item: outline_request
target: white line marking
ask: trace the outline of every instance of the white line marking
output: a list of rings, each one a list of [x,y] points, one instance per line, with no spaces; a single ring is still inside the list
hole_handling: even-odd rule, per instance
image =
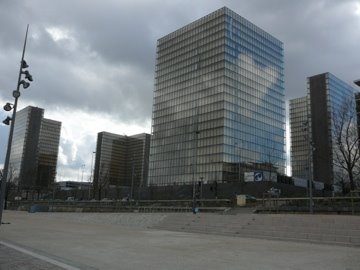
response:
[[[68,270],[82,270],[79,268],[77,268],[61,262],[50,258],[42,255],[37,254],[33,252],[20,247],[14,245],[3,241],[0,241],[0,244],[16,250],[34,257],[39,259],[50,263]]]

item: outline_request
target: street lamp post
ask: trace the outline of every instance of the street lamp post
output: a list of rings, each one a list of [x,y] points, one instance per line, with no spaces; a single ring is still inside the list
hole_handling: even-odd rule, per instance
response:
[[[90,201],[90,194],[91,196],[90,192],[91,194],[90,190],[91,184],[93,181],[92,182],[93,174],[93,168],[94,154],[96,154],[96,151],[93,151],[92,153],[91,164],[90,171],[91,169],[90,175],[90,179],[89,179],[90,181],[88,190],[89,192],[88,197]]]
[[[312,167],[313,154],[314,150],[313,143],[310,136],[310,125],[309,108],[308,110],[309,105],[307,101],[306,108],[307,122],[303,123],[305,127],[304,128],[306,132],[306,136],[308,147],[308,176],[309,196],[309,214],[313,214],[313,195],[312,182],[313,184],[312,178],[312,174],[311,165]]]
[[[130,196],[130,205],[132,204],[134,189],[134,182],[135,170],[134,157],[134,153],[132,158],[131,173],[131,181],[130,194],[129,198]]]
[[[21,60],[20,65],[17,86],[16,90],[13,91],[14,103],[11,109],[11,103],[6,103],[3,110],[8,111],[13,110],[11,119],[9,116],[2,122],[5,124],[10,125],[10,130],[8,140],[7,149],[2,178],[1,185],[0,210],[0,225],[1,225],[3,209],[4,207],[6,184],[8,175],[10,155],[11,151],[11,147],[13,136],[17,107],[18,99],[21,95],[20,90],[20,85],[22,85],[24,89],[28,88],[30,85],[29,81],[33,81],[33,79],[28,70],[23,70],[29,67],[24,58],[25,52],[29,25],[27,25]],[[22,80],[22,75],[26,76]],[[25,79],[28,81],[23,80]]]
[[[235,146],[238,151],[239,155],[238,153],[239,157],[238,168],[238,181],[241,182],[241,152],[240,154],[241,149],[238,145],[236,141],[235,143]]]
[[[83,181],[83,176],[85,168],[85,164],[82,164],[81,167],[82,171],[81,182],[81,186]]]

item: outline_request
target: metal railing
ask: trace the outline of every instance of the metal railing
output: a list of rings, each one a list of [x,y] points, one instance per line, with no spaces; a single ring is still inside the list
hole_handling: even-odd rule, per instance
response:
[[[313,211],[319,213],[327,213],[350,214],[360,214],[360,197],[356,196],[347,196],[345,197],[313,197]],[[264,198],[261,200],[261,204],[257,209],[258,212],[308,212],[308,207],[309,199],[306,197],[302,197],[298,198]]]

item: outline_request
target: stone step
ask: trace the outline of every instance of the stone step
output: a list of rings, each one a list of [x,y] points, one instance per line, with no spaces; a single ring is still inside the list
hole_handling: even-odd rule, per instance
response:
[[[295,241],[309,242],[320,243],[327,243],[347,245],[351,245],[360,246],[360,237],[345,236],[337,235],[318,234],[304,233],[290,232],[268,231],[262,231],[247,229],[234,230],[230,230],[226,228],[215,230],[209,227],[203,226],[177,226],[170,229],[170,230],[174,231],[178,231],[194,233],[200,233],[213,234],[233,236],[256,238],[261,238],[282,240]],[[156,226],[156,229],[169,230],[168,227]]]
[[[271,230],[272,231],[283,231],[296,232],[330,234],[343,235],[347,235],[360,236],[360,230],[353,230],[349,228],[331,228],[329,225],[324,228],[317,226],[318,227],[288,226],[282,224],[278,226],[272,225],[266,225],[258,224],[255,222],[248,223],[243,220],[240,222],[236,222],[226,223],[226,221],[212,220],[210,223],[210,220],[198,219],[180,219],[167,218],[161,222],[162,226],[167,226],[171,227],[176,226],[188,226],[192,224],[200,224],[200,226],[206,226],[214,228],[221,228],[225,227],[237,230],[242,227],[246,226],[251,227],[256,230],[263,231]]]
[[[349,223],[346,219],[341,222],[339,221],[334,222],[334,220],[326,220],[320,221],[316,218],[310,221],[298,220],[294,220],[290,218],[289,219],[277,220],[260,218],[256,218],[251,221],[251,223],[255,223],[259,225],[270,226],[287,226],[307,228],[309,227],[312,228],[328,228],[343,229],[343,228],[355,230],[360,230],[360,218],[357,220],[350,222]]]
[[[317,227],[287,226],[282,224],[281,226],[265,225],[260,225],[256,223],[249,223],[243,222],[233,223],[235,222],[230,223],[214,221],[215,222],[209,222],[205,220],[182,220],[180,219],[176,220],[170,219],[161,222],[163,226],[172,226],[183,225],[183,226],[191,224],[201,224],[201,226],[207,226],[216,228],[220,228],[224,227],[238,229],[245,226],[251,227],[256,230],[263,231],[269,230],[274,231],[283,231],[311,233],[323,233],[341,235],[349,235],[360,236],[360,230],[354,230],[347,228],[340,228],[342,229],[336,228],[327,227],[323,228],[321,227]]]
[[[352,245],[360,245],[360,217],[329,216],[291,215],[262,215],[250,214],[228,215],[204,214],[169,214],[161,221],[151,228],[164,230],[216,234],[247,237],[268,238],[286,240],[334,243]]]
[[[327,228],[317,227],[307,227],[295,226],[297,227],[289,226],[274,226],[260,225],[255,223],[253,224],[246,225],[247,228],[251,228],[255,230],[262,231],[267,231],[265,230],[274,231],[285,231],[292,232],[307,233],[311,233],[341,235],[360,236],[360,230],[355,230],[344,228],[341,229],[337,228],[325,227]]]

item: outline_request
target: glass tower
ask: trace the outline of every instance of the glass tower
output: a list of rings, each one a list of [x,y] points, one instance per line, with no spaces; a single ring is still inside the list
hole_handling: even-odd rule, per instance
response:
[[[329,72],[316,75],[307,78],[309,102],[309,121],[311,124],[311,136],[313,168],[312,180],[323,182],[326,190],[332,190],[332,185],[336,182],[337,173],[339,167],[334,166],[335,151],[334,142],[334,118],[346,103],[350,106],[354,106],[353,110],[355,110],[355,103],[354,88],[336,77]]]
[[[150,134],[145,133],[129,136],[115,134],[107,132],[98,132],[97,143],[94,172],[94,188],[98,190],[110,186],[114,186],[118,187],[123,186],[130,186],[132,185],[136,187],[147,185],[148,171],[148,161],[150,142]]]
[[[56,174],[56,170],[61,127],[61,122],[43,118],[44,109],[35,107],[29,106],[17,112],[11,149],[9,165],[9,181],[13,181],[20,189],[24,189],[31,190],[47,188],[54,182]]]
[[[41,124],[39,136],[38,153],[38,185],[45,187],[54,182],[56,174],[56,170],[61,129],[61,122],[43,118]]]
[[[291,155],[292,177],[298,177],[304,179],[309,179],[309,174],[308,167],[311,162],[309,154],[309,142],[308,138],[309,134],[308,130],[309,124],[308,120],[307,97],[303,97],[290,100],[289,105],[290,116],[291,142]]]
[[[168,185],[176,183],[190,183],[194,181],[230,181],[239,180],[241,168],[251,165],[271,164],[283,173],[285,166],[285,116],[283,43],[232,11],[224,7],[158,40],[156,64],[152,122],[152,133],[150,155],[149,183],[156,185]]]

